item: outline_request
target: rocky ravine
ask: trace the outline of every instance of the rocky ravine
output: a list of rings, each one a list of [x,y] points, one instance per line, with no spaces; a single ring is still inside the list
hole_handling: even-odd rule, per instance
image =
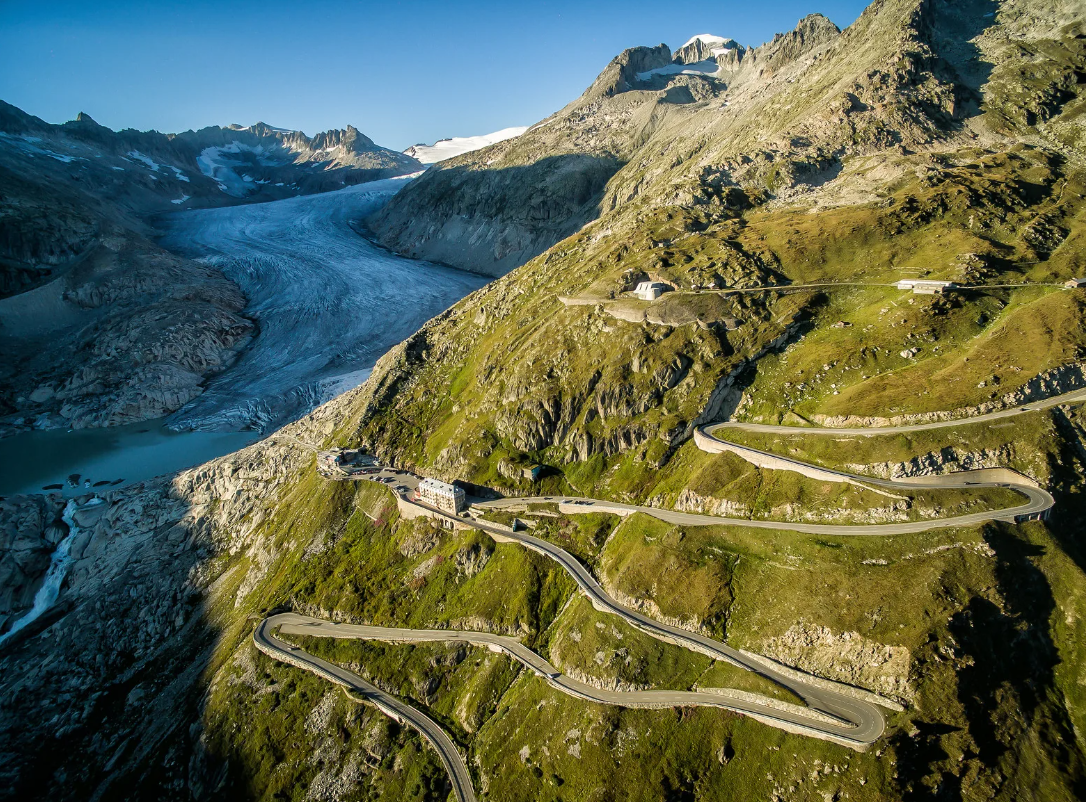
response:
[[[0,785],[2,798],[38,798],[47,787],[55,799],[113,798],[118,792],[115,782],[133,783],[147,767],[146,760],[169,742],[178,791],[215,782],[201,775],[196,703],[205,690],[201,680],[215,645],[217,629],[230,622],[230,613],[262,576],[275,547],[253,534],[265,517],[274,514],[273,502],[283,488],[299,480],[300,472],[311,465],[313,453],[291,440],[270,439],[199,468],[104,494],[109,509],[74,543],[67,581],[57,608],[0,647],[3,669],[0,681]],[[50,499],[17,497],[4,501],[1,567],[6,581],[0,615],[13,619],[25,611],[37,588],[56,533],[47,529],[59,505]],[[293,437],[321,439],[331,428],[332,408],[289,428]],[[55,749],[85,755],[78,767],[70,763],[56,775]],[[45,741],[58,746],[41,752]]]

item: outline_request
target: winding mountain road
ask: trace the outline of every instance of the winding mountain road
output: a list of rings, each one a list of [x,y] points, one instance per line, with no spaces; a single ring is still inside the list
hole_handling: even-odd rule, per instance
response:
[[[701,634],[665,624],[626,607],[612,598],[578,560],[555,544],[490,523],[459,517],[400,496],[400,504],[486,532],[497,542],[518,544],[554,560],[569,574],[597,610],[617,616],[649,636],[750,670],[792,691],[807,703],[810,709],[764,698],[760,701],[752,694],[664,690],[627,692],[601,690],[563,675],[553,665],[514,639],[487,633],[449,630],[421,630],[338,624],[292,613],[283,613],[261,620],[254,633],[254,643],[263,653],[361,693],[387,714],[416,728],[435,748],[449,772],[459,801],[474,800],[467,768],[451,740],[435,722],[354,674],[274,637],[274,628],[286,634],[378,640],[401,643],[434,642],[467,642],[505,652],[563,692],[592,702],[629,707],[715,706],[748,715],[773,726],[829,740],[860,750],[880,738],[886,725],[881,711],[851,688],[804,675],[765,658],[733,648]]]
[[[278,625],[317,620],[289,613],[266,618],[259,623],[254,632],[254,643],[258,650],[275,659],[309,671],[331,682],[361,695],[394,720],[406,723],[421,733],[437,752],[449,775],[457,799],[461,802],[475,802],[475,797],[470,775],[462,757],[451,740],[438,724],[424,714],[386,693],[356,674],[310,654],[276,637],[273,631]]]
[[[793,435],[797,434],[821,436],[855,436],[868,437],[925,431],[997,421],[1066,404],[1086,402],[1086,388],[1084,388],[998,411],[967,417],[900,425],[840,428],[819,426],[792,426],[731,421],[707,425],[704,429],[709,432],[729,429],[754,433]]]
[[[474,800],[468,769],[452,742],[434,721],[355,675],[275,638],[271,631],[278,627],[283,634],[373,640],[397,643],[466,642],[506,653],[564,693],[592,702],[629,707],[711,706],[732,710],[780,728],[863,749],[881,737],[886,725],[875,695],[799,672],[761,656],[739,650],[704,635],[659,622],[614,600],[580,561],[553,543],[478,518],[455,515],[409,498],[419,479],[412,474],[385,467],[374,475],[339,478],[400,482],[395,493],[401,507],[486,532],[496,542],[517,544],[556,561],[572,578],[598,611],[614,615],[652,637],[752,671],[798,695],[808,708],[732,691],[608,691],[568,678],[538,654],[512,638],[489,633],[451,630],[420,630],[334,623],[286,612],[263,620],[253,634],[257,647],[274,658],[314,672],[331,681],[359,691],[389,715],[413,725],[434,746],[450,774],[458,801]],[[531,503],[556,503],[564,513],[606,512],[623,516],[639,512],[683,526],[726,525],[785,530],[822,535],[895,535],[997,520],[1014,521],[1041,516],[1053,506],[1054,498],[1034,481],[1009,469],[1000,468],[888,480],[837,471],[729,442],[715,434],[729,429],[776,434],[853,435],[865,436],[929,430],[997,420],[1062,404],[1086,401],[1085,389],[1022,406],[969,418],[873,429],[810,428],[728,422],[695,429],[695,443],[709,453],[732,452],[760,467],[794,471],[817,479],[899,490],[922,488],[1010,488],[1026,496],[1026,504],[936,520],[874,525],[821,525],[710,516],[593,499],[564,496],[544,496],[475,501],[474,510],[522,508]]]
[[[1019,482],[1006,477],[1000,472],[998,476],[1002,481],[992,480],[990,471],[984,470],[953,475],[892,481],[847,474],[840,474],[861,483],[896,489],[946,488],[979,489],[996,487],[1016,490],[1027,497],[1026,503],[1017,506],[944,518],[884,524],[813,524],[789,521],[777,521],[707,515],[588,498],[563,496],[509,498],[476,502],[473,506],[484,509],[518,509],[532,503],[557,503],[561,513],[572,514],[600,512],[626,516],[639,512],[678,526],[736,526],[828,536],[888,536],[917,533],[951,527],[970,526],[995,520],[1014,522],[1044,515],[1054,504],[1054,498],[1044,489],[1028,483],[1024,476]],[[732,451],[731,447],[721,447],[719,451]],[[711,445],[706,451],[715,451]]]

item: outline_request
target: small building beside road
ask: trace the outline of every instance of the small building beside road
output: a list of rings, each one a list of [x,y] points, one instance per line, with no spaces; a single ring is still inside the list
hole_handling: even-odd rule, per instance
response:
[[[1064,286],[1068,288],[1081,288],[1086,287],[1086,278],[1072,278],[1065,282]]]
[[[958,286],[955,282],[938,280],[916,279],[901,279],[894,284],[898,290],[909,290],[915,294],[927,294],[932,295],[939,294],[943,294],[950,290],[954,289]]]
[[[636,286],[633,293],[638,299],[649,301],[654,300],[667,291],[671,289],[670,285],[659,281],[641,281]]]
[[[466,508],[466,495],[462,489],[451,484],[430,478],[425,478],[419,482],[417,493],[418,500],[424,503],[450,513],[457,514]]]
[[[351,476],[370,473],[377,471],[378,464],[375,456],[357,450],[323,451],[318,456],[318,469],[327,476]]]

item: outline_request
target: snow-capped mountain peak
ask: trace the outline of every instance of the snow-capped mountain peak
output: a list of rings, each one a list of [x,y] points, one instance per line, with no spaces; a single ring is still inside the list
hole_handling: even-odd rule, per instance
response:
[[[734,56],[741,56],[746,49],[732,39],[711,34],[697,34],[674,52],[674,60],[678,63],[692,65],[699,62],[715,60],[730,53]]]
[[[711,34],[697,34],[684,43],[683,47],[689,46],[695,42],[699,41],[708,46],[712,47],[717,46],[724,46],[735,41],[730,38],[722,37]]]

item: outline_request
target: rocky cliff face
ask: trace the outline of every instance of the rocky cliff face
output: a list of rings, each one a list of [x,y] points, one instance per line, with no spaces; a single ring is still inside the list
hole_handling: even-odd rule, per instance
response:
[[[913,0],[882,9],[874,7],[844,35],[823,15],[807,16],[795,29],[756,49],[695,40],[672,55],[666,46],[631,48],[616,58],[578,100],[526,132],[515,144],[493,146],[431,171],[369,222],[383,244],[394,249],[497,275],[526,260],[602,211],[614,211],[635,198],[674,204],[679,187],[691,193],[695,203],[711,203],[721,187],[749,187],[785,195],[831,178],[843,155],[946,135],[953,112],[953,86],[938,78],[919,22],[902,30],[900,14],[924,17],[926,4]],[[579,182],[538,182],[532,205],[554,210],[544,217],[509,211],[507,194],[493,176],[507,173],[531,176],[559,155],[584,176]],[[610,169],[591,170],[589,160],[574,161],[567,153],[606,159]],[[901,50],[897,74],[885,73],[887,49]],[[507,250],[491,246],[508,230],[522,247]],[[457,251],[441,231],[470,233]],[[698,61],[699,69],[683,69],[707,53],[712,59]],[[827,93],[813,104],[812,92]],[[456,206],[445,200],[455,191]],[[887,113],[894,104],[901,113]]]
[[[479,171],[461,161],[469,157],[453,158],[430,170],[441,170],[441,178],[415,189],[414,182],[398,194],[410,193],[411,200],[397,208],[425,208],[424,214],[380,213],[369,224],[378,230],[381,243],[401,243],[395,250],[408,256],[436,261],[490,275],[500,275],[530,259],[560,239],[573,233],[594,214],[594,204],[602,187],[618,167],[617,161],[604,155],[558,154],[526,164],[512,163],[503,168]]]

